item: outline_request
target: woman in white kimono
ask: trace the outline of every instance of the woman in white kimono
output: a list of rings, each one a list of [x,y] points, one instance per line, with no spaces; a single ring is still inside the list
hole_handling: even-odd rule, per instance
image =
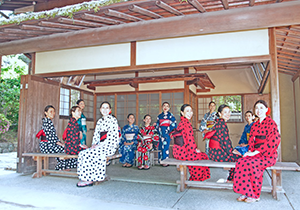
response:
[[[93,186],[93,182],[104,181],[106,172],[106,157],[114,154],[119,144],[119,140],[118,125],[117,119],[111,115],[111,105],[107,102],[103,102],[100,106],[100,111],[103,117],[99,119],[96,126],[94,134],[91,148],[85,150],[80,152],[78,158],[78,164],[77,173],[80,180],[77,184],[77,187]]]

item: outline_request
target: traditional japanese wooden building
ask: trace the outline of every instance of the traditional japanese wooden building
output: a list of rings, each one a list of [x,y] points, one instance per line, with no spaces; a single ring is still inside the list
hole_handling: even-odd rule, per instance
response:
[[[149,113],[154,121],[160,110],[161,102],[168,101],[172,106],[171,110],[179,120],[179,108],[184,103],[191,103],[194,109],[193,125],[195,129],[195,136],[199,147],[204,150],[201,134],[196,132],[202,117],[208,109],[208,102],[212,100],[223,100],[229,96],[236,96],[234,100],[240,100],[241,112],[234,112],[232,120],[228,123],[234,145],[237,144],[245,123],[243,116],[245,111],[251,110],[256,100],[261,98],[268,101],[272,110],[272,117],[279,125],[282,137],[281,156],[282,161],[299,161],[300,147],[300,25],[300,2],[281,0],[217,0],[189,0],[185,1],[171,0],[140,0],[109,4],[96,9],[85,1],[36,0],[34,5],[28,1],[17,1],[11,0],[0,3],[0,10],[9,9],[17,12],[34,11],[38,12],[58,7],[82,3],[60,16],[57,8],[34,18],[0,23],[0,56],[23,53],[31,59],[29,74],[22,77],[19,123],[18,172],[31,171],[33,162],[22,157],[23,152],[37,152],[39,140],[34,137],[40,128],[44,107],[49,104],[55,105],[57,112],[55,123],[60,137],[68,121],[69,109],[78,98],[83,98],[87,104],[84,112],[88,119],[88,128],[93,129],[96,121],[100,116],[98,107],[101,102],[106,100],[112,103],[113,111],[122,127],[126,122],[127,113],[134,113],[137,117],[137,124],[141,125],[143,115]],[[92,131],[88,132],[88,139],[92,138]]]

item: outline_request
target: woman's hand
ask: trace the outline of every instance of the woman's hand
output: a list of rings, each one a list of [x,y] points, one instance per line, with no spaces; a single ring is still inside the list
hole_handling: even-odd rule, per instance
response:
[[[65,147],[65,146],[62,142],[59,141],[55,143],[60,146]]]
[[[249,151],[244,154],[243,157],[252,156],[254,156],[260,153],[259,151],[255,150],[256,151],[252,152]]]
[[[242,154],[235,149],[231,152],[234,154],[242,156]]]
[[[205,131],[204,129],[202,133],[206,134],[206,133],[209,131],[205,129]]]
[[[85,149],[87,149],[89,147],[86,145],[79,144],[79,146]]]
[[[200,151],[197,147],[196,152],[197,153],[201,153],[201,149]]]
[[[99,146],[100,145],[95,144],[93,145],[89,148],[93,149]]]
[[[133,145],[135,143],[133,142],[129,142],[131,143],[124,142],[125,147],[126,146]]]
[[[81,140],[83,138],[83,134],[81,130],[80,132],[79,137]]]

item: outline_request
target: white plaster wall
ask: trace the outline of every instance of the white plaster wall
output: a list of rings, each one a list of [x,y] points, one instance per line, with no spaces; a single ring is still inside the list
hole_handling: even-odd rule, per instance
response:
[[[266,55],[269,55],[269,44],[268,29],[262,29],[260,30],[244,31],[224,33],[217,34],[203,35],[185,37],[164,39],[147,41],[143,41],[137,42],[137,65],[163,63],[198,60],[215,59],[235,57]]]
[[[184,88],[184,82],[182,81],[175,81],[173,82],[169,82],[151,83],[147,83],[139,84],[139,89],[140,91],[151,90],[165,90],[180,89]]]
[[[122,44],[105,45],[101,46],[87,47],[72,49],[51,51],[45,52],[40,52],[36,53],[35,73],[38,74],[43,73],[58,72],[89,69],[104,68],[112,67],[130,66],[130,43],[124,43]]]
[[[199,95],[203,95],[224,94],[232,94],[253,93],[257,93],[258,88],[257,87],[255,79],[251,70],[252,69],[241,69],[239,70],[228,70],[210,71],[204,72],[202,73],[207,73],[209,77],[213,83],[216,87],[209,92],[199,93],[197,94]]]

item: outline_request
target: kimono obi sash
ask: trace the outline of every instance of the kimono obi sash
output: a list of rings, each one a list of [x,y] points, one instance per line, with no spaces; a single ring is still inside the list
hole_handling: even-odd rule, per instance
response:
[[[166,126],[167,127],[171,125],[171,121],[167,119],[160,119],[159,122],[159,126]]]
[[[255,135],[254,144],[254,148],[258,148],[265,142],[266,136],[264,135],[257,135],[256,137]]]
[[[212,128],[214,126],[215,122],[216,121],[207,121],[206,125],[207,123],[207,128]]]
[[[36,135],[37,138],[41,138],[41,140],[39,141],[44,142],[48,142],[48,139],[47,141],[46,136],[42,128]]]
[[[247,138],[247,141],[249,141],[250,133],[248,133],[246,134]]]
[[[135,133],[127,133],[126,135],[125,133],[126,140],[133,140],[133,139],[135,135]]]
[[[107,139],[107,135],[108,131],[102,131],[104,132],[100,132],[100,142],[102,142],[106,140]]]
[[[216,136],[212,136],[210,139],[209,144],[209,148],[214,149],[221,149],[221,147],[219,141],[218,141]]]
[[[151,143],[152,141],[152,135],[146,135],[144,136],[143,137],[143,141],[147,144]]]

